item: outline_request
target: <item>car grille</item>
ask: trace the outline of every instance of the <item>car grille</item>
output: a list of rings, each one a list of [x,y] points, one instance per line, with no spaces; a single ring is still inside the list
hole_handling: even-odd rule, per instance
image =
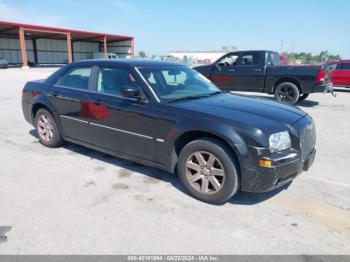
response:
[[[314,123],[312,122],[303,129],[301,130],[300,135],[300,143],[301,151],[302,161],[306,161],[305,160],[314,149],[316,140],[316,132]]]

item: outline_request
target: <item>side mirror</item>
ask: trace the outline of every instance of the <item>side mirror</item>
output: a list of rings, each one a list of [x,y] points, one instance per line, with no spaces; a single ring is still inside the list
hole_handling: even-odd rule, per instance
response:
[[[140,93],[139,88],[131,86],[124,86],[120,88],[121,94],[122,96],[130,98],[140,98]]]

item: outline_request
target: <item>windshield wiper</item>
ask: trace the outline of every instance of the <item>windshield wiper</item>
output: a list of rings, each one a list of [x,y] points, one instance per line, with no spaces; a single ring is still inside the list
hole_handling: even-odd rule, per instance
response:
[[[167,100],[167,102],[172,102],[186,100],[197,99],[207,97],[214,95],[224,93],[221,91],[216,91],[211,93],[195,96],[188,96],[172,99]]]
[[[167,102],[172,102],[185,100],[198,99],[204,97],[202,96],[187,96],[183,97],[172,99],[167,100]]]
[[[200,97],[207,97],[215,95],[225,93],[222,91],[216,91],[208,94],[206,94]]]

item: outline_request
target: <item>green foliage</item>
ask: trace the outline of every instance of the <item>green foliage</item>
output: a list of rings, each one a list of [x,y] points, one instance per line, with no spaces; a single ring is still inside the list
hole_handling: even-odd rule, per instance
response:
[[[298,60],[303,62],[304,63],[308,64],[323,63],[328,60],[341,60],[341,58],[339,54],[334,55],[330,54],[329,54],[328,50],[323,50],[317,55],[312,55],[312,53],[307,53],[303,52],[297,53],[289,52],[291,53],[284,53],[284,54],[288,59],[288,60],[293,62]]]
[[[146,53],[143,51],[139,51],[139,53],[138,53],[141,58],[145,58],[146,57]]]

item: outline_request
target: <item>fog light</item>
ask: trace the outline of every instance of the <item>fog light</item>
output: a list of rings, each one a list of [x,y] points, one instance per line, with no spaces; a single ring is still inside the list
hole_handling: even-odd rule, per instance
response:
[[[268,160],[260,159],[259,161],[259,165],[263,167],[271,167],[272,165],[272,161]]]

